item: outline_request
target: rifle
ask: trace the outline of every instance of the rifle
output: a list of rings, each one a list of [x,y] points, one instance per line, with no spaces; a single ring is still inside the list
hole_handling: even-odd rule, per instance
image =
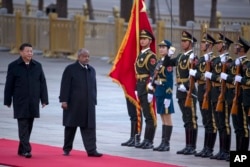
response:
[[[226,86],[226,82],[227,81],[223,80],[221,82],[221,91],[219,96],[218,99],[216,107],[216,111],[221,112],[223,111],[223,106],[224,102],[223,104],[225,97]],[[223,40],[223,46],[225,49],[225,27],[224,25]],[[224,62],[222,68],[222,72],[226,72],[226,62]],[[225,54],[224,56],[226,56]]]
[[[219,96],[218,99],[216,107],[216,111],[221,112],[223,111],[223,102],[225,98],[226,85],[226,81],[225,80],[221,80],[221,91]],[[226,63],[227,62],[223,63],[222,70],[222,72],[226,72]]]
[[[206,88],[205,92],[203,96],[202,109],[207,110],[208,110],[209,106],[209,93],[211,89],[211,83],[209,79],[207,77],[206,80]],[[210,71],[211,69],[211,64],[210,59],[206,61],[206,71]],[[209,45],[208,47],[207,40],[207,28],[205,24],[206,43],[206,49],[208,49]]]
[[[185,107],[192,107],[192,101],[193,99],[192,94],[194,87],[195,81],[193,76],[190,76],[189,81],[189,90],[188,90],[185,102]],[[191,60],[190,65],[190,69],[194,69],[194,60]],[[195,54],[194,51],[194,40],[193,38],[192,40],[192,46],[193,54]],[[193,37],[194,31],[194,25],[192,22],[192,39]]]
[[[232,107],[231,110],[231,114],[237,115],[238,111],[238,98],[240,89],[240,85],[239,82],[236,82],[235,85],[235,95],[233,101]],[[236,75],[239,75],[240,73],[240,66],[239,64],[236,68]]]
[[[209,107],[209,93],[211,89],[211,83],[209,79],[207,78],[206,77],[206,82],[205,86],[206,84],[206,89],[204,94],[203,97],[202,109],[207,110]],[[206,63],[206,71],[210,71],[211,69],[211,64],[210,60],[207,60]]]
[[[193,76],[190,76],[189,81],[189,90],[188,90],[185,102],[185,107],[192,107],[192,101],[193,97],[192,99],[192,94],[195,84],[195,80]],[[191,61],[190,64],[190,69],[194,69],[194,62],[193,60],[189,60]],[[192,43],[193,47],[192,45],[193,54],[195,54],[194,51],[194,40],[192,40]],[[193,30],[194,26],[192,23],[192,39],[193,37]]]
[[[155,66],[154,74],[151,81],[151,84],[154,88],[155,84],[155,81],[159,72],[163,65],[164,60],[162,57],[157,63],[156,68]]]

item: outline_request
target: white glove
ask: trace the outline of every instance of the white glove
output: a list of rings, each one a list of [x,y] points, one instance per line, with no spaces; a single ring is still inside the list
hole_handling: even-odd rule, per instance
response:
[[[212,74],[213,73],[206,71],[204,75],[206,79],[207,78],[211,80]]]
[[[194,76],[196,75],[197,71],[196,69],[190,69],[189,71],[189,75]]]
[[[235,65],[237,66],[241,64],[241,62],[240,58],[237,58],[235,61]]]
[[[138,93],[139,92],[135,91],[135,95],[137,100],[138,100]]]
[[[153,94],[149,93],[148,92],[147,99],[148,99],[148,103],[151,103],[153,99]]]
[[[167,108],[170,106],[170,101],[171,103],[170,99],[164,99],[164,104],[166,109]]]
[[[205,54],[204,57],[205,61],[209,61],[210,59],[210,55],[209,54]]]
[[[178,90],[182,92],[186,92],[187,91],[186,87],[182,84],[180,84],[178,88]]]
[[[235,77],[235,82],[237,82],[241,83],[242,77],[243,76],[237,75]]]
[[[149,90],[153,90],[153,87],[150,81],[147,85],[147,87]]]
[[[190,60],[192,61],[193,60],[195,56],[194,57],[194,53],[191,53],[189,57]]]
[[[221,62],[224,63],[227,61],[227,57],[225,55],[221,57]]]
[[[228,76],[229,75],[223,72],[221,72],[220,77],[221,79],[226,80]]]
[[[171,46],[168,51],[168,56],[171,57],[175,52],[176,48],[175,48]]]

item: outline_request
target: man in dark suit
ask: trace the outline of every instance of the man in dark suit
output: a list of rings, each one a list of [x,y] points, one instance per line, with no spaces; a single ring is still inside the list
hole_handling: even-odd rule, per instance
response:
[[[47,86],[45,76],[41,64],[33,59],[32,60],[33,52],[32,45],[27,43],[23,43],[20,47],[20,57],[14,61],[9,64],[8,69],[4,93],[4,105],[10,107],[13,99],[14,117],[18,121],[19,140],[18,155],[28,158],[32,158],[31,150],[31,146],[29,142],[33,126],[34,118],[40,118],[39,105],[39,101],[41,101],[43,107],[48,104],[48,97]]]
[[[63,125],[65,126],[64,137],[64,145],[63,147],[64,155],[68,156],[73,147],[73,142],[77,128],[80,127],[82,138],[84,145],[89,157],[100,157],[103,155],[97,152],[96,141],[96,113],[95,109],[97,102],[97,93],[96,76],[96,72],[94,68],[88,64],[90,55],[88,49],[80,49],[78,52],[78,60],[74,63],[67,66],[64,71],[62,76],[60,94],[59,100],[63,109]]]

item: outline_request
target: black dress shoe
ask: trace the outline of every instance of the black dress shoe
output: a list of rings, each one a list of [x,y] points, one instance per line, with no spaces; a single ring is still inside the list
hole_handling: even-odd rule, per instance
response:
[[[184,154],[184,153],[187,149],[187,147],[183,148],[183,149],[176,152],[176,154]]]
[[[25,152],[27,153],[19,153],[17,154],[26,158],[31,158],[32,156],[33,155],[29,152]]]
[[[132,136],[129,140],[123,143],[121,143],[121,146],[128,146],[132,141],[133,143],[134,139]]]
[[[154,147],[152,142],[146,141],[148,142],[144,142],[146,143],[140,148],[145,149],[153,149],[153,147]]]
[[[183,154],[186,155],[192,155],[196,153],[196,152],[195,148],[191,147],[187,147],[187,149],[185,150]]]
[[[88,153],[88,157],[100,157],[104,155],[100,153],[99,153],[96,151],[92,152],[94,153]]]
[[[65,156],[69,156],[70,152],[68,151],[64,151],[63,154]]]

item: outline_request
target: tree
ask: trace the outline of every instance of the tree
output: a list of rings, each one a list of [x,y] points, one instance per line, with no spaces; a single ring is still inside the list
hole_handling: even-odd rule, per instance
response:
[[[209,24],[210,28],[217,28],[218,24],[218,21],[216,17],[217,7],[217,0],[212,0],[211,2],[211,6],[210,21],[210,26]]]
[[[2,0],[2,7],[7,9],[7,13],[12,14],[13,14],[13,1],[11,0]]]
[[[186,22],[191,20],[194,21],[194,0],[179,0],[179,14],[180,26],[186,26]]]
[[[65,18],[67,17],[67,0],[57,0],[56,3],[57,1],[56,7],[57,5],[56,9],[56,13],[58,14],[58,17]]]
[[[94,16],[93,9],[92,1],[90,0],[86,0],[86,1],[88,8],[89,19],[91,20],[95,20]]]
[[[44,0],[38,0],[38,10],[43,11]]]
[[[131,12],[130,13],[133,4],[133,0],[121,0],[120,3],[120,17],[123,18],[124,18],[125,22],[128,22],[130,18]]]
[[[150,17],[152,20],[152,24],[155,24],[156,22],[156,12],[155,8],[156,10],[155,3],[156,3],[155,0],[150,0],[149,3],[149,11]]]

